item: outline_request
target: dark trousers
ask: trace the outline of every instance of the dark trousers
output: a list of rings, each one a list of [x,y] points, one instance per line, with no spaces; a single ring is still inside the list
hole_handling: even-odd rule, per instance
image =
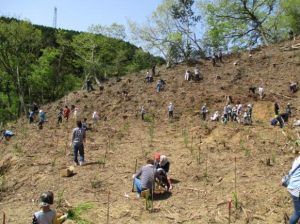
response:
[[[83,143],[73,143],[73,150],[74,162],[77,163],[78,163],[78,153],[79,151],[80,161],[83,162],[84,160],[84,147]]]

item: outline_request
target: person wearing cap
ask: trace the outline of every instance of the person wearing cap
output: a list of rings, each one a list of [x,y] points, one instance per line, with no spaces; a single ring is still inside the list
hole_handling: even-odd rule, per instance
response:
[[[14,134],[12,131],[8,130],[3,130],[1,131],[2,135],[0,141],[1,143],[4,138],[6,141],[10,141],[11,137],[15,135]]]
[[[162,155],[161,154],[159,164],[159,168],[163,169],[166,174],[168,182],[168,189],[166,190],[170,190],[174,187],[172,187],[170,176],[169,178],[168,174],[170,166],[170,163],[167,157],[168,156]]]
[[[82,127],[82,123],[81,121],[77,121],[77,127],[73,129],[72,136],[72,141],[71,145],[73,146],[73,150],[74,160],[75,165],[80,165],[81,167],[84,163],[84,144],[86,140],[86,136],[85,131]],[[80,159],[78,163],[78,151],[79,153]]]
[[[43,129],[43,124],[45,123],[46,119],[46,115],[44,111],[42,110],[40,110],[39,113],[39,124],[38,122],[39,129]]]
[[[173,102],[170,102],[168,108],[168,112],[169,118],[173,118],[173,115],[174,107],[172,103]]]
[[[50,205],[53,204],[53,193],[51,192],[46,192],[42,193],[39,200],[41,202],[39,203],[41,210],[39,211],[34,213],[32,221],[32,224],[59,224],[58,219],[57,221],[56,211],[51,209],[50,210]]]

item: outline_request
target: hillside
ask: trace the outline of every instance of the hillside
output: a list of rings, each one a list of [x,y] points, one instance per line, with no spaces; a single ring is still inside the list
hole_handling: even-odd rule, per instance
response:
[[[55,207],[62,204],[63,210],[70,206],[75,207],[83,203],[90,203],[94,205],[81,216],[92,223],[106,223],[108,192],[110,192],[110,204],[109,223],[228,223],[228,199],[234,199],[233,192],[237,194],[239,208],[232,207],[231,223],[283,223],[284,213],[290,215],[292,211],[292,203],[286,189],[280,185],[281,175],[290,169],[293,159],[292,151],[295,147],[296,133],[291,124],[294,119],[299,118],[299,91],[292,96],[288,90],[289,82],[293,80],[299,81],[300,67],[300,51],[284,51],[280,48],[285,45],[290,46],[291,41],[253,51],[250,59],[248,52],[224,57],[224,63],[215,67],[208,61],[201,61],[198,65],[205,79],[199,83],[184,82],[183,75],[188,65],[178,65],[172,69],[158,68],[158,74],[154,78],[155,82],[149,85],[144,82],[145,71],[124,76],[120,80],[112,79],[104,84],[104,90],[91,92],[81,91],[73,92],[60,100],[42,107],[47,113],[48,121],[43,130],[39,131],[36,126],[28,124],[27,120],[21,119],[7,127],[17,134],[9,143],[0,144],[0,190],[0,210],[5,211],[8,223],[21,224],[30,222],[32,213],[38,209],[37,199],[42,191],[51,190],[55,193]],[[155,210],[151,213],[145,210],[144,201],[137,198],[131,191],[135,160],[138,159],[138,167],[144,164],[145,157],[153,155],[156,150],[168,156],[171,162],[170,175],[175,186],[171,193],[158,196],[154,202]],[[60,127],[56,128],[56,108],[65,104],[78,106],[81,110],[81,118],[86,117],[90,120],[93,111],[97,110],[101,117],[96,130],[87,132],[86,156],[87,166],[75,167],[76,175],[68,178],[61,176],[62,171],[72,164],[70,141],[71,130],[75,127],[74,119],[63,123]],[[226,101],[226,96],[232,96],[234,103],[239,101],[245,105],[253,102],[253,126],[247,126],[231,122],[224,125],[220,122],[202,121],[197,113],[204,102],[211,113],[216,110],[222,111]],[[289,101],[293,107],[293,115],[289,123],[282,129],[269,125],[273,114],[273,103],[278,100],[282,112]],[[266,97],[262,100],[248,94],[248,87],[263,85],[266,91]],[[141,122],[139,111],[142,105],[154,117],[153,122]],[[155,93],[155,84],[158,77],[167,81],[166,89],[159,93]],[[173,101],[175,117],[172,121],[167,118],[167,105]],[[238,66],[232,65],[238,60]]]

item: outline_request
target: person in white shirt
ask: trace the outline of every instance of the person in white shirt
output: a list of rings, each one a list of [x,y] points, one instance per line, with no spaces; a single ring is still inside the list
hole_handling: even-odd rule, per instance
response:
[[[264,94],[264,88],[260,86],[259,88],[258,86],[258,92],[261,100],[262,98],[263,100]]]
[[[174,107],[172,103],[173,102],[170,102],[168,108],[168,112],[169,118],[173,118],[173,115]]]
[[[189,81],[190,79],[190,71],[188,70],[186,70],[185,75],[184,77],[185,81]]]
[[[97,111],[94,111],[92,115],[93,127],[94,128],[95,128],[99,119],[99,115],[98,115]]]

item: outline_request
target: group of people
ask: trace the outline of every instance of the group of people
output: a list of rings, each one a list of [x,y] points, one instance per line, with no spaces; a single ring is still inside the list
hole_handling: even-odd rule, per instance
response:
[[[151,194],[155,193],[156,184],[157,185],[163,187],[166,191],[170,191],[173,187],[171,181],[171,179],[168,174],[169,172],[170,166],[170,162],[167,157],[168,156],[162,155],[158,152],[156,152],[154,156],[154,159],[147,159],[146,163],[147,164],[143,166],[134,174],[133,175],[133,180],[136,191],[139,197],[143,191],[147,191]]]
[[[219,112],[220,111],[216,111],[211,115],[210,120],[213,121],[217,121],[221,120],[221,122],[225,124],[229,121],[235,121],[239,123],[244,123],[242,124],[248,125],[252,124],[252,115],[253,105],[249,103],[243,113],[243,106],[244,105],[239,102],[237,102],[236,106],[229,103],[227,103],[224,107],[223,113],[221,116]],[[200,110],[200,114],[203,120],[206,120],[209,111],[207,107],[206,103],[204,103]]]
[[[203,79],[203,77],[201,75],[198,67],[197,66],[194,70],[194,74],[193,75],[189,69],[186,69],[184,76],[184,80],[186,81],[190,81],[192,80],[197,82]]]
[[[275,116],[274,117],[271,121],[271,125],[274,126],[278,125],[279,123],[280,128],[283,128],[285,123],[288,122],[288,121],[292,114],[292,110],[291,105],[292,104],[288,103],[285,109],[285,112],[280,113],[280,108],[278,102],[275,102],[274,105],[274,112]]]

